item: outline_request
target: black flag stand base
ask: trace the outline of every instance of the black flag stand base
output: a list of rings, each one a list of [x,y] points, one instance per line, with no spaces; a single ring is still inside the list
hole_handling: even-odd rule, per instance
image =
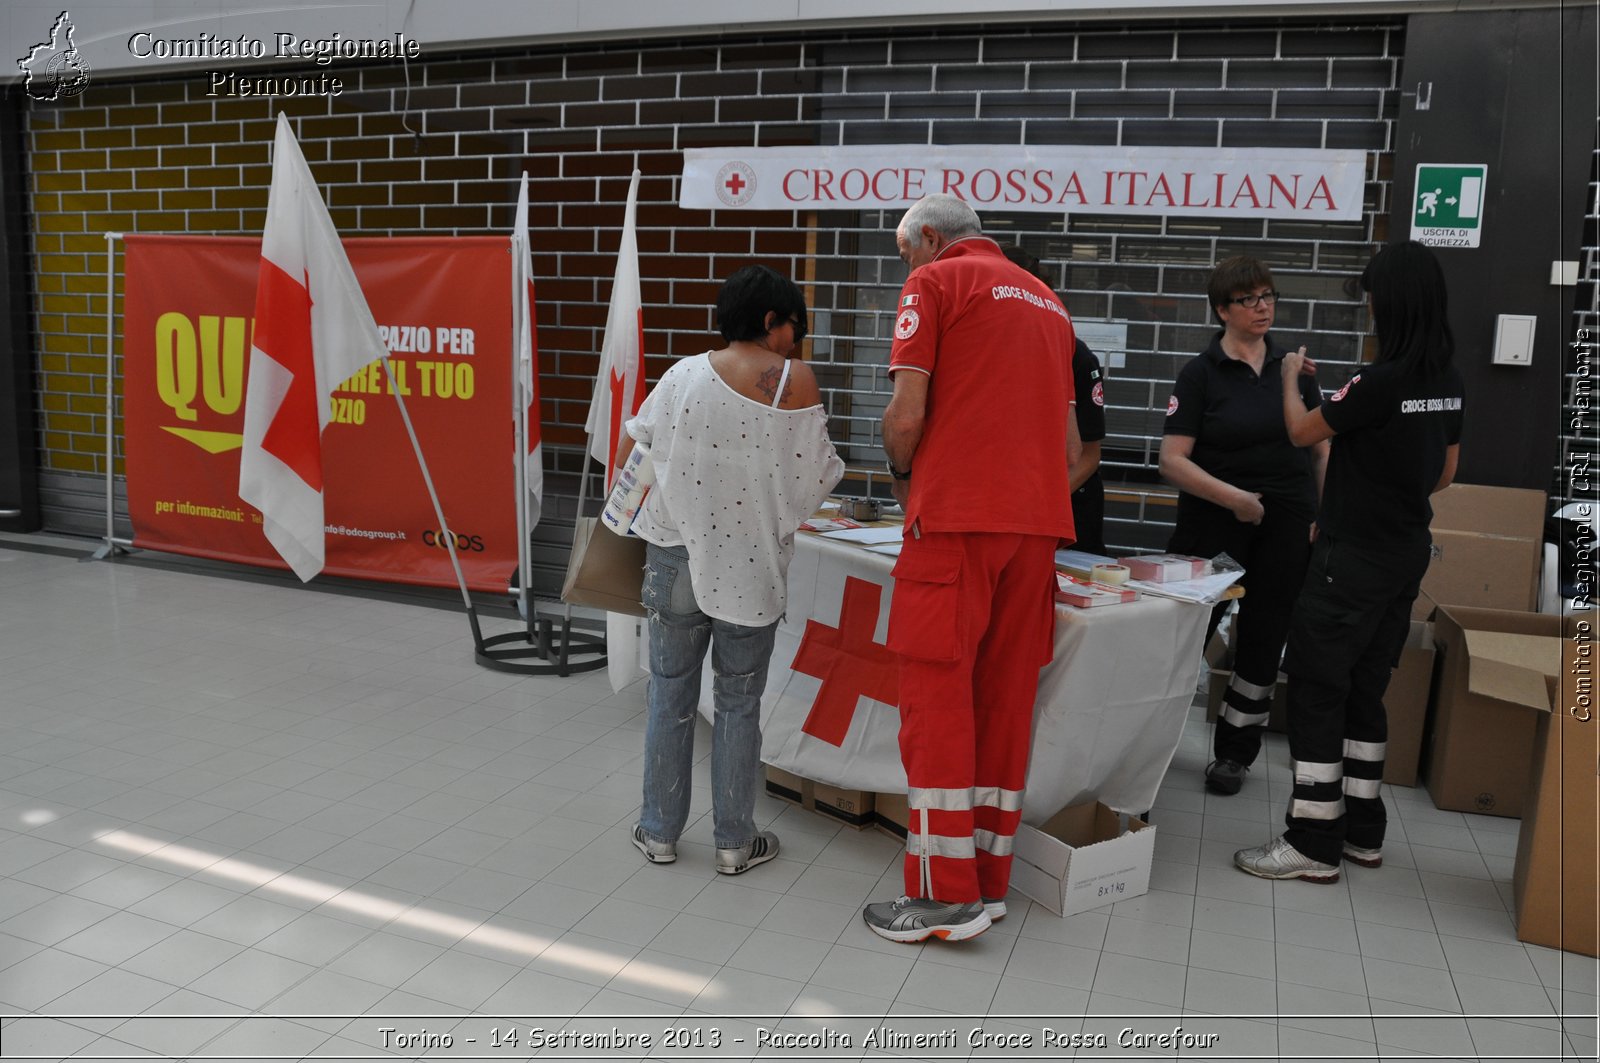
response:
[[[573,631],[569,615],[557,618],[538,615],[535,603],[529,599],[529,615],[523,629],[486,637],[482,634],[475,607],[468,612],[475,645],[475,660],[481,666],[498,671],[516,674],[565,676],[592,671],[607,666],[606,640],[603,635]]]

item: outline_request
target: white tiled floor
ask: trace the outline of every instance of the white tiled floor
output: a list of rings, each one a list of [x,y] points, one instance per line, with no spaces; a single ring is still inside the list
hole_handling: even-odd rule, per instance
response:
[[[1083,1048],[1075,1058],[1596,1058],[1596,962],[1518,943],[1509,913],[1516,822],[1436,811],[1423,791],[1384,788],[1393,819],[1382,870],[1350,869],[1334,887],[1254,880],[1231,869],[1231,850],[1275,833],[1289,785],[1283,741],[1275,736],[1240,796],[1220,799],[1201,790],[1207,730],[1196,714],[1154,809],[1157,857],[1149,895],[1062,920],[1013,895],[1009,919],[967,945],[893,946],[863,928],[859,905],[899,893],[899,845],[875,833],[858,834],[763,796],[758,817],[784,840],[780,859],[735,879],[713,874],[704,760],[678,864],[647,866],[628,842],[641,775],[642,684],[613,695],[602,676],[518,679],[476,667],[463,618],[445,611],[186,572],[179,565],[81,564],[0,538],[0,998],[4,1057],[561,1056],[526,1042],[531,1016],[581,1015],[589,1028],[650,1033],[657,1048],[609,1058],[689,1059],[661,1042],[668,1027],[721,1030],[721,1058],[878,1058],[861,1040],[880,1023],[904,1034],[958,1028],[958,1047],[922,1050],[924,1058],[1074,1058],[1074,1049],[1043,1046],[1041,1032],[1108,1036],[1109,1049]],[[1153,1036],[1179,1024],[1212,1046],[1117,1048],[1120,1030]],[[454,1049],[383,1048],[382,1027],[452,1035]],[[831,1045],[757,1051],[758,1028]],[[494,1049],[487,1038],[515,1027],[521,1043]],[[998,1039],[1022,1034],[1033,1048],[1005,1047]],[[969,1030],[996,1039],[974,1050]]]

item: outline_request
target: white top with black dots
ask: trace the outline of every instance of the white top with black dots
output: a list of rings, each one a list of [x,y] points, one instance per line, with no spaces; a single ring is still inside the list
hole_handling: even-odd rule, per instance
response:
[[[795,532],[840,481],[845,467],[827,434],[827,415],[821,404],[798,410],[777,409],[743,396],[725,384],[704,354],[679,361],[664,375],[626,427],[631,437],[649,446],[656,479],[632,527],[637,534],[658,546],[683,546],[689,554],[689,569],[697,605],[708,616],[744,626],[766,626],[781,617],[786,603],[786,574]]]

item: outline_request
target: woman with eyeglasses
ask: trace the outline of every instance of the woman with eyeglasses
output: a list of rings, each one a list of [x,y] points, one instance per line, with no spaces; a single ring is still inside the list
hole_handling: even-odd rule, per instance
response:
[[[1281,389],[1287,351],[1271,334],[1278,294],[1266,265],[1248,256],[1233,256],[1216,265],[1208,282],[1208,299],[1219,329],[1206,349],[1181,369],[1169,400],[1160,452],[1160,474],[1180,491],[1175,529],[1168,550],[1208,558],[1224,552],[1244,567],[1244,591],[1232,629],[1233,671],[1213,735],[1213,759],[1204,773],[1207,789],[1222,795],[1238,794],[1259,751],[1268,718],[1291,613],[1309,560],[1319,493],[1329,451],[1325,440],[1303,448],[1292,443],[1285,427]],[[1316,409],[1321,397],[1311,377],[1294,377],[1307,408]],[[1206,637],[1216,630],[1227,603],[1214,609]]]
[[[722,286],[717,303],[718,327],[728,346],[679,361],[666,372],[626,428],[633,439],[649,447],[656,480],[632,527],[648,543],[642,597],[649,624],[649,662],[642,809],[631,840],[651,863],[672,863],[689,814],[695,729],[704,658],[711,651],[714,701],[711,776],[716,872],[737,875],[778,855],[778,838],[757,828],[753,817],[761,764],[760,704],[778,621],[785,608],[787,571],[795,533],[840,480],[844,467],[827,434],[827,418],[815,377],[799,354],[808,309],[795,282],[761,265],[737,270]]]

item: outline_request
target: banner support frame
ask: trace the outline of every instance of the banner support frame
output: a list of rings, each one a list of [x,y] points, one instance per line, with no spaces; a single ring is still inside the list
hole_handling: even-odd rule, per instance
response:
[[[108,231],[103,234],[106,242],[106,333],[105,462],[105,533],[102,537],[102,544],[87,560],[102,560],[131,553],[115,538],[114,523],[114,465],[115,443],[114,420],[115,398],[115,316],[114,301],[115,266],[115,247],[123,238],[123,232]]]

